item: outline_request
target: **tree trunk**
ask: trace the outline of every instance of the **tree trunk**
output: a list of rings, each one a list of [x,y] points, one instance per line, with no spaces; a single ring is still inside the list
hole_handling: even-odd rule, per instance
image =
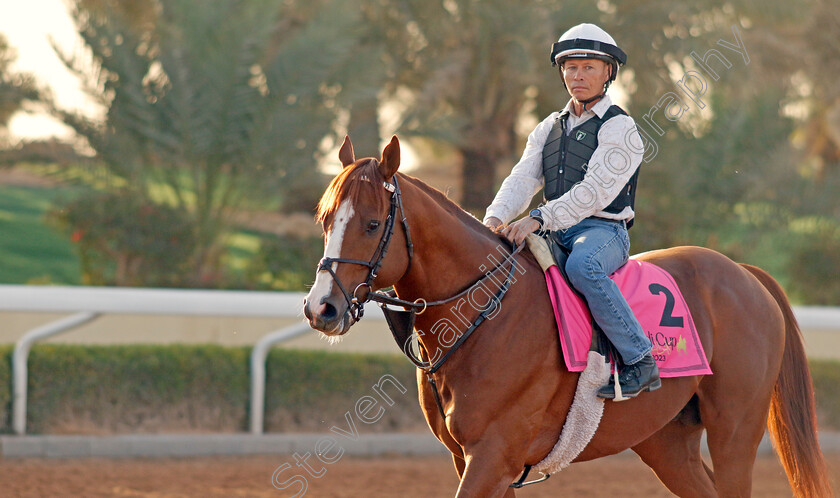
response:
[[[463,157],[462,176],[462,195],[461,206],[466,210],[476,215],[480,218],[495,196],[495,154],[487,150],[460,149]]]

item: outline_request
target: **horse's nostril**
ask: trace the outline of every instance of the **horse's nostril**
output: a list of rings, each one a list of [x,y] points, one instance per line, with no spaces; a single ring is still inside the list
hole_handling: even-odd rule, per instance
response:
[[[323,310],[321,314],[322,318],[328,321],[332,320],[337,317],[337,310],[335,306],[328,302],[323,304]]]

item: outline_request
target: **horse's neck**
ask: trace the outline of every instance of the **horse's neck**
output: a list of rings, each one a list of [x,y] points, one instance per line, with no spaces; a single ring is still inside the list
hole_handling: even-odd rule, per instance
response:
[[[405,209],[414,248],[414,255],[409,272],[394,286],[400,296],[406,299],[422,298],[428,301],[439,300],[455,295],[494,268],[510,253],[508,247],[477,222],[444,199],[441,194],[432,192],[431,188],[417,181],[419,185],[411,184],[403,193]]]
[[[428,302],[449,299],[465,290],[470,289],[466,294],[441,305],[429,307],[423,314],[417,317],[416,329],[423,332],[420,341],[433,360],[449,347],[476,319],[504,282],[510,267],[502,264],[510,254],[509,247],[474,219],[459,211],[439,194],[431,193],[413,184],[404,195],[407,216],[415,252],[410,271],[394,286],[401,298],[412,300],[422,298]],[[488,274],[491,274],[478,285],[471,287]],[[521,265],[515,277],[521,277]]]

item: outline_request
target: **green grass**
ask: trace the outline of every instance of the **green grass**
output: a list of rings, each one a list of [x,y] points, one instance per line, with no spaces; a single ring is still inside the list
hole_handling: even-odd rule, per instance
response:
[[[54,229],[45,224],[44,215],[53,201],[70,193],[72,189],[12,186],[1,185],[0,190],[0,283],[9,284],[45,283],[71,285],[81,284],[81,271],[79,261],[72,243]]]
[[[55,201],[62,201],[71,197],[86,187],[75,186],[42,187],[0,185],[0,284],[33,284],[82,285],[81,267],[76,246],[63,234],[46,223],[45,215]],[[249,266],[259,252],[261,234],[252,230],[242,229],[233,232],[227,239],[228,252],[223,261],[233,286],[238,284],[247,288],[256,284],[249,281]]]

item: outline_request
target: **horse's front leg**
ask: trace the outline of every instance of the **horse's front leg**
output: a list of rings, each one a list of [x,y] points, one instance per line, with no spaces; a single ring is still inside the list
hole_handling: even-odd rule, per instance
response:
[[[509,487],[515,480],[521,472],[522,468],[511,463],[509,452],[502,441],[485,440],[475,445],[466,448],[465,466],[456,498],[495,497],[511,498],[515,497],[514,489]]]

